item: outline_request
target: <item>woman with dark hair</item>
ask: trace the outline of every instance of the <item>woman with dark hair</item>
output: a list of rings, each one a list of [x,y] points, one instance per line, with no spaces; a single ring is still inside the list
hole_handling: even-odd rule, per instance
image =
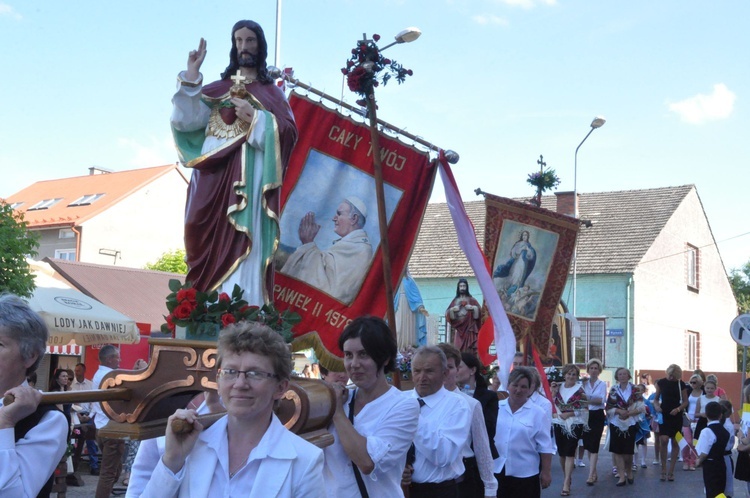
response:
[[[416,433],[420,407],[416,399],[388,384],[386,374],[394,370],[397,353],[397,344],[383,319],[372,317],[360,317],[351,322],[344,330],[338,340],[338,345],[344,354],[344,367],[355,387],[351,392],[339,384],[335,390],[337,397],[333,422],[329,429],[334,437],[334,443],[324,449],[325,457],[324,479],[328,497],[373,496],[402,496],[401,481],[407,453]]]
[[[588,421],[589,429],[583,433],[583,447],[589,454],[589,476],[586,482],[588,486],[593,486],[598,479],[597,469],[598,455],[600,443],[605,425],[605,407],[604,403],[607,395],[606,384],[598,378],[603,368],[602,362],[599,359],[591,358],[586,367],[589,378],[584,380],[582,384],[589,403],[588,407],[589,415]]]
[[[50,386],[49,392],[63,392],[71,390],[69,372],[65,369],[57,369],[54,373],[52,382]],[[57,406],[64,414],[68,422],[68,428],[71,424],[71,403],[57,404]]]
[[[482,365],[478,358],[474,354],[467,352],[461,352],[462,361],[458,368],[457,379],[457,383],[459,387],[479,401],[482,407],[490,443],[490,447],[493,459],[497,457],[497,450],[494,444],[494,438],[496,427],[499,401],[496,392],[489,389],[486,381],[481,373]]]
[[[587,426],[588,414],[585,403],[587,399],[583,387],[578,383],[580,374],[578,367],[573,364],[567,364],[563,368],[564,383],[558,384],[558,388],[554,396],[554,403],[556,411],[552,418],[555,438],[561,465],[564,471],[564,481],[561,496],[569,496],[576,451],[584,430]]]
[[[460,484],[461,496],[482,497],[486,495],[484,482],[481,478],[481,469],[477,463],[482,463],[484,458],[488,462],[485,475],[492,481],[492,461],[499,456],[494,442],[498,413],[498,398],[496,392],[489,390],[486,382],[481,373],[482,365],[476,356],[468,352],[460,353],[461,360],[458,366],[456,377],[456,384],[466,395],[474,398],[481,409],[481,418],[478,414],[474,415],[481,421],[477,424],[481,429],[482,420],[487,433],[489,445],[489,453],[482,452],[477,441],[472,442],[471,449],[474,453],[474,457],[464,458],[465,468],[464,482]],[[476,437],[474,426],[472,424],[472,438]],[[474,460],[473,465],[467,464],[470,459]],[[446,354],[450,362],[450,356]]]

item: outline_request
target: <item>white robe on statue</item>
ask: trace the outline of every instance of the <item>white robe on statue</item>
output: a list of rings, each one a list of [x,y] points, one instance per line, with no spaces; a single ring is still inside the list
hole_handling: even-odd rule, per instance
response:
[[[350,303],[358,293],[369,267],[373,254],[373,250],[366,232],[362,229],[357,229],[338,240],[328,249],[323,251],[313,242],[302,244],[291,254],[280,272],[303,281],[345,303]]]

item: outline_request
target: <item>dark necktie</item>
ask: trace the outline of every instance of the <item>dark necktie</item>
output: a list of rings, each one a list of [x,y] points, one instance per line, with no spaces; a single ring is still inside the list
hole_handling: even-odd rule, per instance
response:
[[[425,399],[419,398],[418,397],[418,402],[420,406],[420,409],[426,404],[424,400]]]

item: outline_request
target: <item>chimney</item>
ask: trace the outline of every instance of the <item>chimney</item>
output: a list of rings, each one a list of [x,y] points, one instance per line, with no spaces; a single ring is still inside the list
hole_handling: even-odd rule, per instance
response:
[[[566,192],[555,192],[556,200],[556,212],[567,215],[571,216],[575,216],[575,193],[572,191],[568,191]]]
[[[105,174],[112,173],[112,170],[111,170],[97,166],[93,166],[88,168],[89,170],[89,175],[92,176],[92,175]]]

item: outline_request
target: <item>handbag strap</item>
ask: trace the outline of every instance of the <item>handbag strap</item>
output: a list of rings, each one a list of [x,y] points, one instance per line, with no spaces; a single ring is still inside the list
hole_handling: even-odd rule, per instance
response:
[[[363,479],[359,470],[356,464],[352,460],[352,466],[356,481],[362,498],[369,498],[369,495],[365,486]],[[357,390],[354,390],[349,404],[349,419],[353,426],[354,423],[354,406],[356,395]]]

